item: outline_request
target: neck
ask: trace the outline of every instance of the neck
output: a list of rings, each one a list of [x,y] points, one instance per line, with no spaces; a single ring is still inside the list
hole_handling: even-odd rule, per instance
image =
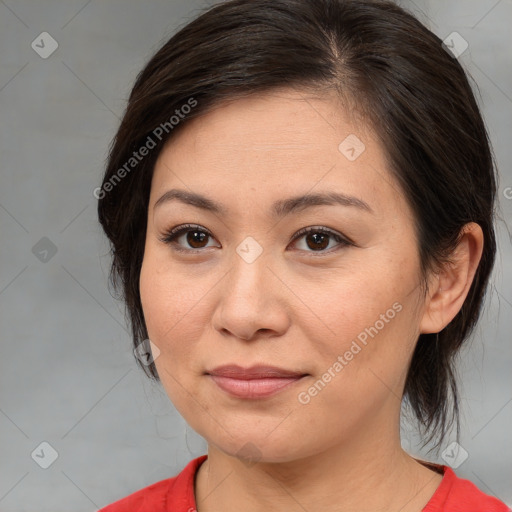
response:
[[[361,436],[360,440],[352,437],[347,442],[311,456],[280,463],[257,462],[251,465],[225,453],[213,446],[208,447],[208,458],[201,466],[197,474],[195,491],[198,512],[238,511],[255,512],[270,512],[288,509],[329,512],[334,511],[340,512],[360,510],[418,512],[424,507],[440,483],[442,476],[427,468],[409,456],[401,448],[398,433],[392,442],[385,443],[386,435]]]

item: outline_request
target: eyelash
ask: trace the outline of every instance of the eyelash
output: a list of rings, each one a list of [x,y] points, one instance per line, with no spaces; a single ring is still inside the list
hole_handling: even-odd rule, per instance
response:
[[[158,237],[160,241],[169,245],[174,245],[173,249],[179,252],[196,254],[202,252],[206,248],[192,249],[185,249],[177,245],[174,241],[181,235],[190,231],[197,231],[205,234],[209,237],[214,238],[212,234],[206,229],[198,225],[188,224],[184,224],[176,227],[168,231],[162,237]],[[313,251],[303,251],[315,256],[320,256],[334,252],[346,246],[355,245],[348,239],[343,237],[336,232],[326,227],[316,227],[311,227],[303,228],[292,236],[292,242],[302,237],[311,233],[319,233],[328,235],[334,239],[339,244],[336,248],[332,248],[327,250]]]

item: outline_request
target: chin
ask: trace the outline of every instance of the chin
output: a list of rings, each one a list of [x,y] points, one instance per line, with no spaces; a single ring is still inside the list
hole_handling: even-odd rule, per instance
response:
[[[289,462],[312,455],[322,449],[318,447],[308,446],[305,439],[301,439],[289,432],[284,432],[280,435],[276,435],[276,430],[270,436],[255,429],[253,423],[253,430],[238,430],[230,435],[223,430],[214,432],[197,432],[205,438],[209,445],[232,457],[239,459],[249,466],[259,463],[284,463]],[[272,428],[264,431],[272,432]]]

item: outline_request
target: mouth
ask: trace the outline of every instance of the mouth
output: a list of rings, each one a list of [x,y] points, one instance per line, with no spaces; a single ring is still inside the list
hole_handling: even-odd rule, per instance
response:
[[[237,365],[225,365],[205,372],[219,388],[228,394],[237,398],[250,399],[256,399],[270,397],[280,392],[299,381],[308,375],[308,374],[271,366],[255,366],[248,368],[244,368]]]

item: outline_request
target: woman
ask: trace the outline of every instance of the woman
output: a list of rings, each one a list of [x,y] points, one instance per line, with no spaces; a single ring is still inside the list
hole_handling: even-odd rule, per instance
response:
[[[458,414],[457,389],[452,360],[476,323],[496,252],[493,218],[495,173],[485,127],[463,69],[439,39],[412,16],[391,2],[358,0],[233,0],[216,5],[183,28],[160,49],[137,78],[111,152],[102,186],[97,190],[99,219],[113,248],[112,282],[121,288],[131,321],[135,351],[148,376],[160,381],[179,413],[208,443],[208,454],[194,460],[176,477],[161,481],[106,507],[103,511],[271,511],[275,510],[340,511],[506,511],[509,507],[454,474],[453,469],[413,458],[401,449],[399,431],[402,398],[412,408],[423,428],[426,443],[436,438],[439,447]]]

